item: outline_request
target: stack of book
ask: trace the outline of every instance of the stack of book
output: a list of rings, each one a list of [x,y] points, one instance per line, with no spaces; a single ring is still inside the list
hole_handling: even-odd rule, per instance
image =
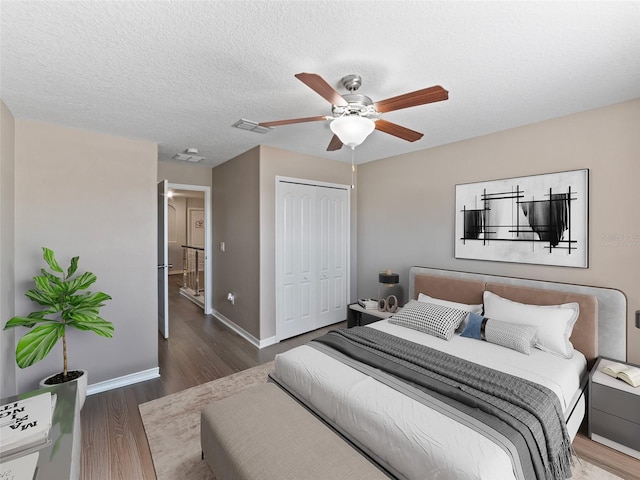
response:
[[[56,395],[49,392],[43,392],[34,396],[14,401],[0,406],[0,462],[4,464],[13,458],[21,457],[38,450],[51,443],[51,436],[52,416],[56,400]]]
[[[374,299],[360,299],[359,298],[358,303],[362,308],[369,310],[376,310],[378,307],[378,301]]]
[[[0,479],[19,480],[36,480],[38,469],[37,464],[40,452],[36,451],[35,452],[21,456],[5,462],[6,461],[0,459]]]

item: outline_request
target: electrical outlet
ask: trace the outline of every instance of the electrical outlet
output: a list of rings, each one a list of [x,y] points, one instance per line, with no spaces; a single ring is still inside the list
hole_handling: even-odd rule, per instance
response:
[[[220,250],[221,252],[225,252],[225,242],[223,241],[221,242],[220,243]]]
[[[235,295],[232,293],[228,293],[227,298],[228,301],[233,305],[235,305]]]

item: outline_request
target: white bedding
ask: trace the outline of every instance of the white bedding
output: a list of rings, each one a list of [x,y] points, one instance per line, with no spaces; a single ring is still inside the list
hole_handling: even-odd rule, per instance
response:
[[[403,477],[411,479],[515,479],[509,456],[501,447],[477,432],[309,346],[302,346],[276,356],[275,375],[302,398],[389,465]],[[586,369],[586,359],[577,351],[571,360],[537,350],[528,356],[500,346],[456,335],[448,342],[420,332],[395,325],[383,320],[369,326],[520,377],[526,378],[546,386],[557,394],[563,408],[567,411],[579,394],[580,381]]]

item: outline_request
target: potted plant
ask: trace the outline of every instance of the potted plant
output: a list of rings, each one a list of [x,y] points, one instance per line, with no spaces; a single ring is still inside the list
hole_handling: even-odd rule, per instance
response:
[[[28,290],[25,296],[45,308],[31,313],[27,317],[19,316],[13,317],[5,324],[4,330],[20,326],[31,328],[19,341],[16,347],[16,363],[21,368],[26,368],[45,358],[58,341],[62,338],[63,346],[63,371],[39,382],[42,386],[58,384],[71,381],[78,381],[79,400],[81,409],[86,394],[87,374],[84,370],[68,371],[66,328],[71,327],[86,331],[92,331],[100,336],[112,338],[114,330],[113,324],[99,316],[99,309],[112,297],[102,292],[91,293],[85,290],[97,280],[96,274],[88,272],[77,275],[79,257],[73,257],[66,272],[59,265],[52,250],[43,247],[43,257],[50,270],[41,269],[41,275],[34,277],[35,288]]]

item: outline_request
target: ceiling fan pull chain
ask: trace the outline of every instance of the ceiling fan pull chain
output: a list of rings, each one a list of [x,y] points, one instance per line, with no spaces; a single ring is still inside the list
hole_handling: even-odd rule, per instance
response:
[[[352,154],[351,155],[351,161],[352,159],[351,166],[351,180],[352,180],[351,184],[351,188],[354,189],[355,187],[355,162],[354,158],[355,152],[355,147],[351,147]]]

